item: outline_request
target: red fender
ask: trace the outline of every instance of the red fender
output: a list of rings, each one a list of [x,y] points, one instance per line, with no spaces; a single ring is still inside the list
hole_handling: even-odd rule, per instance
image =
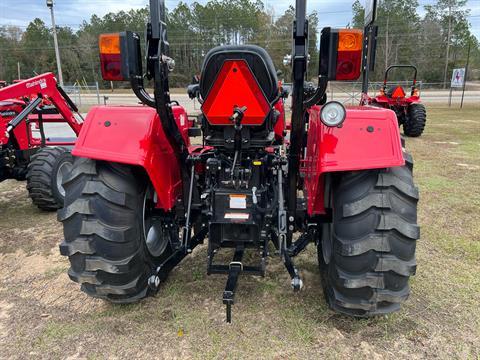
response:
[[[411,95],[413,96],[403,98],[395,99],[390,98],[385,95],[379,95],[369,101],[370,104],[375,103],[379,104],[385,107],[406,104],[408,105],[414,103],[419,103],[420,101],[420,97],[416,95]]]
[[[411,104],[415,103],[419,103],[421,102],[420,97],[416,95],[413,95],[411,96],[406,99],[407,103]]]
[[[371,99],[370,103],[376,103],[384,105],[385,107],[389,105],[390,101],[388,97],[385,95],[379,95],[374,98]]]
[[[140,106],[98,106],[91,109],[87,116],[72,153],[75,156],[139,166],[145,169],[158,195],[158,201],[157,206],[162,209],[168,211],[172,209],[182,190],[182,183],[178,159],[164,132],[157,114],[153,108]],[[185,110],[179,106],[174,106],[173,110],[175,118],[188,145],[188,131],[189,123]]]
[[[315,106],[308,109],[309,119],[309,124],[306,156],[303,162],[302,171],[305,177],[305,190],[307,194],[307,211],[309,215],[325,214],[324,199],[324,174],[334,172],[340,172],[403,166],[404,162],[400,135],[396,116],[394,112],[390,110],[369,106],[347,108],[347,116],[341,128],[326,127],[320,120],[320,106]]]

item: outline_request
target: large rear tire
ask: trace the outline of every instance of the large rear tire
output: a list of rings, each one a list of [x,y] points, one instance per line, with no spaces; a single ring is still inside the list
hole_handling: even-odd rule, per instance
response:
[[[407,157],[405,166],[386,169],[361,171],[342,174],[340,180],[332,189],[333,215],[333,223],[323,225],[322,237],[318,247],[318,256],[325,296],[331,308],[338,312],[354,316],[365,317],[389,313],[399,310],[400,304],[406,300],[410,291],[408,283],[409,277],[415,273],[416,269],[415,253],[416,241],[419,237],[419,228],[417,224],[417,213],[418,191],[413,182],[411,157]]]
[[[173,252],[169,238],[174,223],[167,224],[161,221],[161,214],[155,213],[152,204],[154,193],[147,178],[138,168],[112,163],[108,163],[80,158],[76,158],[71,174],[64,184],[66,192],[65,206],[58,214],[58,219],[63,223],[65,239],[60,246],[60,253],[69,258],[71,266],[68,273],[72,280],[81,284],[81,290],[93,297],[100,298],[116,303],[127,303],[134,302],[149,295],[148,279],[156,268]],[[168,226],[168,231],[163,230]]]
[[[417,137],[421,136],[423,132],[426,125],[426,110],[424,105],[420,103],[413,103],[408,107],[407,112],[403,126],[404,134],[410,137]]]
[[[65,192],[62,183],[64,178],[68,175],[71,170],[73,162],[73,158],[69,149],[64,147],[47,147],[41,149],[32,156],[28,165],[27,179],[27,189],[34,205],[36,205],[39,209],[47,211],[55,211],[63,206],[64,202]]]

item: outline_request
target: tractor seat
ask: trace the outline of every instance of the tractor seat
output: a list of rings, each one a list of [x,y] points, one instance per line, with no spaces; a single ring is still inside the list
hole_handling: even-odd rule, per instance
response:
[[[279,92],[277,74],[272,60],[266,51],[261,47],[254,45],[242,45],[240,46],[219,46],[212,49],[206,55],[202,68],[200,86],[200,93],[203,99],[206,99],[208,94],[216,79],[218,73],[222,67],[223,63],[227,60],[245,60],[253,73],[268,100],[271,104],[278,96]]]

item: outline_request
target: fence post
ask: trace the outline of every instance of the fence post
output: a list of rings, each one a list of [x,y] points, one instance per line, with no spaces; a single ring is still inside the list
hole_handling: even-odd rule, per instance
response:
[[[95,82],[96,89],[97,99],[98,105],[100,105],[100,100],[99,85],[98,81]]]
[[[82,106],[81,91],[79,90],[81,90],[80,86],[78,87],[77,88],[78,97],[79,101],[78,102],[80,107]]]

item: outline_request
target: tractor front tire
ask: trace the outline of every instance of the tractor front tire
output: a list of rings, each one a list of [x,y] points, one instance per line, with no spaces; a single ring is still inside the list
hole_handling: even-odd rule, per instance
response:
[[[416,270],[415,247],[420,234],[417,224],[417,213],[418,191],[413,182],[411,158],[406,154],[406,166],[385,169],[360,171],[342,174],[336,186],[332,188],[333,222],[323,225],[322,235],[318,245],[318,256],[325,296],[330,307],[336,312],[358,317],[366,317],[390,313],[399,310],[400,304],[406,300],[409,295],[410,289],[408,284],[409,278]]]
[[[65,194],[62,184],[64,178],[71,170],[73,162],[73,158],[69,149],[64,147],[47,147],[41,149],[32,156],[27,168],[27,189],[34,205],[36,205],[39,209],[47,211],[55,211],[63,207]]]
[[[421,136],[423,132],[426,125],[426,110],[424,105],[420,103],[413,103],[408,107],[407,112],[403,126],[403,130],[405,135],[409,137],[417,137]]]
[[[170,243],[161,242],[166,246],[154,246],[153,256],[146,243],[144,214],[145,214],[146,195],[150,188],[148,180],[144,174],[134,167],[113,163],[109,163],[76,157],[71,174],[64,183],[66,192],[65,207],[58,212],[58,220],[63,223],[65,240],[60,244],[60,253],[69,258],[71,266],[68,273],[72,280],[81,284],[81,290],[93,297],[107,300],[114,303],[132,303],[145,297],[149,294],[148,280],[158,265],[172,254]],[[162,231],[155,228],[158,234]]]

